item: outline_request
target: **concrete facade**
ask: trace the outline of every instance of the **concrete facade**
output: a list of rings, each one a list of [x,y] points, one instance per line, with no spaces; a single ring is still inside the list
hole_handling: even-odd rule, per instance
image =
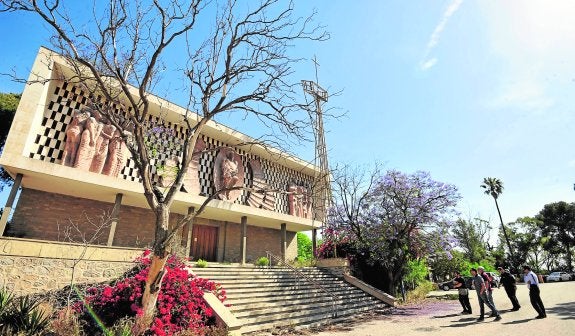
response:
[[[144,196],[138,171],[130,157],[117,177],[109,176],[64,165],[62,161],[68,128],[75,112],[84,110],[87,105],[87,94],[77,85],[68,81],[72,69],[62,57],[42,47],[32,68],[30,78],[54,78],[48,81],[32,82],[26,85],[0,160],[0,164],[14,177],[21,176],[22,192],[16,207],[6,206],[15,213],[8,229],[0,233],[18,237],[56,241],[82,241],[81,233],[90,238],[95,226],[112,211],[115,199],[121,199],[120,211],[111,246],[142,248],[151,244],[154,231],[154,214],[149,208]],[[267,185],[272,190],[290,191],[290,185],[310,186],[318,172],[318,167],[273,149],[252,145],[241,145],[255,140],[216,122],[209,122],[200,136],[206,149],[198,160],[194,178],[199,189],[195,192],[181,191],[176,196],[171,209],[171,222],[175,223],[193,207],[197,209],[215,190],[214,182],[219,168],[217,164],[218,148],[234,148],[245,175],[241,182],[246,188],[234,199],[213,199],[194,225],[218,226],[217,249],[217,260],[234,262],[241,260],[241,218],[247,218],[246,262],[265,255],[267,250],[280,256],[282,241],[282,224],[286,229],[286,260],[294,259],[297,254],[296,232],[320,228],[321,222],[308,216],[291,215],[288,193],[276,192],[265,197],[263,206],[250,194],[249,187]],[[156,123],[162,114],[164,126],[173,130],[174,147],[171,152],[157,158],[156,167],[166,166],[178,153],[178,144],[185,131],[179,120],[186,110],[158,97],[150,96],[150,123]],[[110,229],[106,227],[92,243],[105,245],[108,241]],[[186,246],[188,233],[186,227],[181,233],[180,245]],[[160,182],[160,176],[153,171],[155,181]],[[65,231],[72,225],[74,230]]]

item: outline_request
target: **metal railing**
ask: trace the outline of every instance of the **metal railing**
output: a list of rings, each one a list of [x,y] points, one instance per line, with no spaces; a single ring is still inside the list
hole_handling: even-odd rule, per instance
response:
[[[272,259],[279,265],[285,266],[298,276],[298,281],[304,279],[308,282],[314,287],[327,295],[332,298],[331,305],[332,303],[332,318],[337,318],[337,308],[336,304],[338,300],[339,300],[337,296],[330,292],[325,288],[317,281],[311,277],[300,271],[295,268],[287,263],[281,258],[266,250],[266,254],[269,261],[269,266],[272,266]]]

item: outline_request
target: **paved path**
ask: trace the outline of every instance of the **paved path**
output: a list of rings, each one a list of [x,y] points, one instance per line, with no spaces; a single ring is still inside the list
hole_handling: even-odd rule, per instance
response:
[[[474,315],[460,315],[461,307],[458,301],[433,300],[422,305],[399,307],[393,314],[385,316],[379,316],[372,320],[333,328],[313,335],[318,336],[380,336],[399,336],[424,335],[459,336],[475,334],[505,336],[575,336],[575,281],[568,282],[543,284],[541,288],[541,296],[547,311],[548,318],[539,320],[533,318],[537,315],[530,303],[527,289],[524,284],[519,286],[517,296],[522,308],[516,312],[509,311],[512,306],[503,289],[494,289],[494,300],[497,308],[501,311],[502,321],[494,322],[492,318],[486,318],[484,322],[476,322],[479,310],[476,294],[471,292],[471,302]],[[448,292],[456,294],[455,290]]]

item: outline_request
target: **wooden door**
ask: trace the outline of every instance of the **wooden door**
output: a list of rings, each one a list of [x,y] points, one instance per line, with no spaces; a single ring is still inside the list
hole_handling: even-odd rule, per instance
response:
[[[218,227],[210,226],[198,225],[194,225],[192,232],[192,240],[191,253],[190,257],[194,260],[202,259],[210,262],[216,261],[217,255]]]

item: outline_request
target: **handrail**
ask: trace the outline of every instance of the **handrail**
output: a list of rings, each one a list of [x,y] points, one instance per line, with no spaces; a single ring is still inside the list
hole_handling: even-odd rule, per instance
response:
[[[320,283],[315,280],[287,263],[281,258],[275,255],[269,251],[266,251],[267,256],[269,261],[269,267],[273,258],[276,261],[278,265],[282,264],[288,268],[293,272],[298,275],[300,279],[304,278],[316,288],[323,292],[332,298],[332,318],[336,318],[337,316],[336,302],[338,301],[338,297],[323,287]]]

